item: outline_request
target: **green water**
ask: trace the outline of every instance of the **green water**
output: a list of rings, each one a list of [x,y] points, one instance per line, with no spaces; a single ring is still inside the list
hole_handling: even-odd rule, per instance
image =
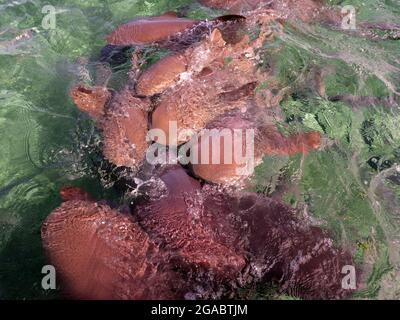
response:
[[[104,36],[117,25],[137,16],[158,14],[172,10],[180,10],[191,17],[204,18],[218,16],[221,12],[203,8],[191,0],[142,0],[32,1],[0,1],[0,299],[45,299],[57,297],[57,292],[41,290],[42,267],[45,263],[40,244],[40,227],[43,220],[60,202],[57,189],[66,184],[82,186],[99,199],[114,199],[114,190],[101,185],[98,172],[93,170],[94,152],[99,139],[90,120],[76,110],[68,96],[68,89],[74,81],[90,79],[91,75],[84,67],[88,60],[95,57],[104,45]],[[355,296],[365,298],[400,298],[400,178],[396,181],[396,169],[400,159],[400,117],[398,109],[378,105],[354,108],[342,103],[335,103],[317,95],[312,87],[314,70],[335,70],[324,77],[325,93],[329,96],[347,93],[361,96],[394,97],[400,93],[400,41],[371,41],[319,26],[297,28],[287,27],[283,36],[264,50],[265,59],[277,66],[280,84],[292,86],[293,96],[282,102],[281,106],[288,123],[282,130],[319,130],[327,140],[324,150],[313,152],[306,157],[296,156],[289,158],[267,157],[254,176],[257,191],[268,194],[273,191],[277,181],[284,181],[295,186],[283,195],[288,204],[302,208],[319,224],[331,232],[336,242],[352,250],[356,262],[363,270],[363,288]],[[365,1],[329,1],[333,4],[353,4],[357,9],[357,18],[361,21],[398,22],[400,17],[400,1],[369,0]],[[42,25],[42,7],[49,3],[57,9],[55,30],[43,30]],[[116,71],[114,82],[123,77],[123,71]],[[27,34],[25,39],[14,41],[20,34]],[[377,159],[375,165],[371,165],[371,158]]]

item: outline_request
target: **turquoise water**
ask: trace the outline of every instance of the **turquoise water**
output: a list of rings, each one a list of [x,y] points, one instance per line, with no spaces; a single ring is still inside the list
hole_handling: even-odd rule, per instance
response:
[[[194,1],[185,0],[61,1],[0,1],[0,299],[43,299],[57,297],[57,292],[41,290],[42,267],[45,263],[41,248],[40,227],[43,220],[60,202],[58,189],[67,184],[82,186],[97,198],[117,200],[113,186],[102,184],[101,175],[92,164],[99,160],[98,149],[99,137],[92,122],[75,108],[68,95],[68,88],[79,79],[90,83],[93,76],[93,63],[104,44],[104,35],[121,23],[138,16],[159,14],[166,11],[179,10],[190,17],[203,18],[218,16],[221,12],[201,7]],[[292,95],[280,104],[289,124],[282,130],[319,130],[327,140],[324,150],[312,153],[307,158],[295,157],[289,158],[267,157],[255,175],[256,190],[267,194],[273,191],[278,180],[295,186],[284,194],[284,199],[293,206],[304,207],[321,226],[330,230],[338,244],[348,247],[363,270],[363,288],[356,297],[377,298],[400,298],[400,179],[397,170],[400,159],[400,137],[398,105],[390,108],[379,103],[361,107],[352,107],[341,102],[332,102],[316,93],[318,86],[323,86],[327,97],[343,94],[397,98],[400,91],[400,40],[372,41],[320,26],[287,26],[283,36],[275,43],[266,47],[262,54],[277,67],[280,84],[292,87]],[[356,8],[359,21],[398,22],[400,17],[400,1],[329,1],[333,4],[353,4]],[[48,3],[57,9],[55,30],[44,30],[42,7]],[[118,88],[123,81],[126,69],[115,69],[110,84]],[[323,81],[315,85],[317,72],[324,74]]]

